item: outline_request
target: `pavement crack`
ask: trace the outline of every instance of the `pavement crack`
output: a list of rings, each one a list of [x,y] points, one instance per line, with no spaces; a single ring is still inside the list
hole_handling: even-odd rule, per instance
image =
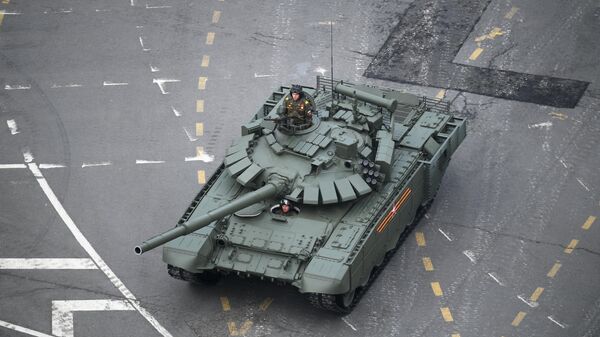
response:
[[[515,48],[518,44],[513,42],[510,42],[509,46],[503,50],[499,52],[494,54],[490,59],[487,66],[489,68],[495,68],[494,63],[495,65],[496,60],[504,56]]]
[[[493,235],[506,237],[526,242],[557,247],[564,249],[566,249],[568,245],[555,242],[540,240],[529,238],[519,235],[494,231],[482,227],[476,226],[472,226],[461,224],[456,223],[444,222],[443,225],[447,225],[451,226],[477,230]],[[575,247],[574,250],[579,250],[587,252],[593,255],[600,256],[600,252],[588,248],[582,247]]]

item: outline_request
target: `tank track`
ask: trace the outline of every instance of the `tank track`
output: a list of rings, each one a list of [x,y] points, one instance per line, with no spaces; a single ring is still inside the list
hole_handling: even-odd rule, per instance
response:
[[[208,271],[201,273],[192,273],[181,268],[176,267],[171,265],[167,265],[167,270],[169,275],[174,278],[180,280],[198,284],[213,284],[217,282],[220,277],[219,273]]]
[[[394,248],[387,252],[386,253],[382,262],[379,266],[375,266],[372,271],[366,284],[357,288],[356,289],[354,297],[350,305],[346,307],[339,304],[339,295],[326,294],[320,293],[308,293],[307,296],[309,302],[314,306],[320,309],[334,312],[340,314],[345,315],[350,313],[370,287],[397,251],[401,245],[424,215],[428,210],[433,201],[433,198],[425,204],[419,207],[414,219],[412,223],[408,226],[405,229],[400,236]]]

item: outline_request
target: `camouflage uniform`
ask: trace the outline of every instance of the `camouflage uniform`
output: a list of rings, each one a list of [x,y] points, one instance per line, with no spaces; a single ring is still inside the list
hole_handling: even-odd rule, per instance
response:
[[[284,99],[284,115],[290,119],[296,125],[306,124],[311,122],[311,119],[307,116],[307,112],[314,112],[314,105],[311,98],[304,93],[300,93],[300,98],[295,102],[289,93]]]

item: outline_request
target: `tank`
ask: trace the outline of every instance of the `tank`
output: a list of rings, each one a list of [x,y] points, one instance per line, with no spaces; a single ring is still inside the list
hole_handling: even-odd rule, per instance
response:
[[[233,274],[243,277],[257,277],[266,281],[287,284],[297,288],[314,306],[344,314],[352,310],[402,241],[403,235],[433,201],[451,157],[466,136],[466,119],[450,114],[448,102],[385,88],[343,82],[317,76],[316,87],[302,86],[303,96],[315,106],[313,116],[301,125],[290,124],[283,113],[285,98],[289,96],[290,87],[282,86],[272,93],[249,122],[241,126],[241,135],[223,154],[224,160],[200,191],[175,227],[144,242],[134,249],[137,255],[162,245],[162,257],[171,276],[191,282],[215,282],[223,274]]]

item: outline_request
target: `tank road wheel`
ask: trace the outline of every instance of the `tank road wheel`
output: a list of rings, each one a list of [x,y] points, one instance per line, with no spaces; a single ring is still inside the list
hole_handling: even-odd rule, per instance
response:
[[[183,269],[170,265],[168,265],[168,272],[171,277],[181,280],[187,281],[191,283],[210,285],[214,285],[219,281],[221,276],[218,272],[211,270],[207,270],[201,273],[192,273]]]
[[[356,296],[356,289],[354,289],[344,294],[336,295],[336,303],[339,309],[339,312],[342,313],[346,314],[351,312],[353,308],[357,301]]]
[[[217,283],[220,279],[221,278],[221,274],[215,271],[211,270],[208,270],[201,273],[195,274],[196,281],[194,282],[199,283],[201,283],[207,285],[213,285]]]
[[[342,315],[349,314],[358,302],[360,298],[360,287],[355,289],[344,294],[336,295],[317,293],[309,293],[307,294],[309,302],[314,306],[320,309],[331,311]]]

